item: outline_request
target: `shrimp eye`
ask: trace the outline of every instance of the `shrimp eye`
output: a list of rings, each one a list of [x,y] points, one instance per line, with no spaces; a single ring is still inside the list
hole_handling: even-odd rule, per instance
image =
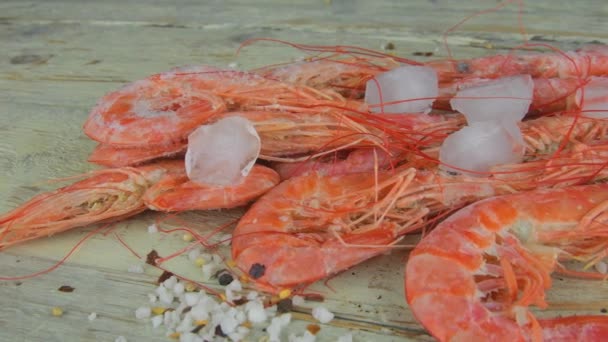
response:
[[[258,263],[256,263],[252,265],[248,273],[253,279],[257,279],[261,277],[265,274],[266,266]]]
[[[462,61],[457,63],[457,68],[458,72],[463,73],[470,73],[470,67],[468,63]]]

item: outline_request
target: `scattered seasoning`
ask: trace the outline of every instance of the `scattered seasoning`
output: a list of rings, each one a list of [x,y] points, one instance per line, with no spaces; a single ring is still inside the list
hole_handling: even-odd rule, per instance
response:
[[[244,297],[237,299],[233,300],[233,304],[237,306],[239,306],[247,303],[249,301],[245,298]]]
[[[234,279],[234,278],[226,269],[222,269],[224,270],[221,270],[217,273],[219,285],[225,286],[231,283]]]
[[[285,299],[291,296],[292,291],[289,289],[284,289],[280,291],[278,296],[279,296],[280,299]]]
[[[286,313],[292,311],[293,306],[293,302],[291,298],[287,298],[280,300],[277,304],[277,311],[281,313]]]
[[[256,263],[252,265],[248,273],[253,279],[257,279],[260,278],[265,274],[266,266],[258,263]]]
[[[321,329],[321,327],[319,325],[315,324],[308,324],[306,328],[312,335],[316,335]]]
[[[146,263],[153,266],[157,266],[156,261],[159,257],[157,251],[153,250],[152,251],[148,253],[146,259]]]
[[[22,282],[21,281],[17,281],[16,280],[15,285],[18,286],[22,285]]]
[[[161,307],[153,307],[151,310],[153,314],[157,315],[161,315],[164,314],[165,311],[167,311],[167,308]]]
[[[227,337],[227,335],[222,331],[221,326],[222,325],[217,325],[215,329],[215,335],[218,336],[223,337]]]
[[[433,56],[434,53],[432,52],[418,52],[418,51],[413,53],[414,56],[421,56],[428,57]]]
[[[158,284],[160,284],[164,282],[166,280],[174,276],[174,274],[170,272],[166,271],[164,271],[159,277],[157,281]]]
[[[64,312],[62,311],[64,310],[59,307],[53,307],[51,311],[52,315],[56,317],[58,317],[62,316]]]
[[[599,311],[602,313],[607,313],[608,311],[606,308],[603,308]]]
[[[395,44],[391,42],[388,42],[382,47],[386,50],[394,50],[395,48]]]
[[[378,300],[382,299],[382,295],[379,295],[377,298]]]
[[[72,287],[67,285],[64,285],[60,287],[59,286],[58,291],[63,292],[70,293],[74,291],[76,289]]]
[[[310,293],[308,294],[304,294],[302,295],[306,300],[311,301],[322,302],[324,301],[324,297],[320,294],[314,293]]]
[[[198,334],[199,331],[206,326],[206,322],[205,324],[200,324],[195,327],[191,332],[191,333]]]

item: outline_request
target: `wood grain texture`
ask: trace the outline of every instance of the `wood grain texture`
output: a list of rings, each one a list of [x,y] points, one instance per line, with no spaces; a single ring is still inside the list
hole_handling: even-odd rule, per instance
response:
[[[245,39],[266,37],[308,44],[343,44],[379,49],[388,42],[394,43],[396,55],[423,60],[415,52],[433,52],[433,58],[446,58],[442,33],[456,23],[479,10],[498,5],[497,1],[397,0],[369,1],[362,0],[304,1],[219,1],[111,0],[107,1],[43,0],[30,1],[6,0],[0,2],[0,212],[13,208],[40,191],[56,188],[59,184],[47,180],[83,173],[96,168],[85,160],[95,144],[82,135],[81,127],[89,110],[102,95],[126,83],[179,65],[202,64],[225,66],[236,61],[243,69],[300,58],[305,53],[280,44],[260,43],[246,48],[237,56],[235,51]],[[93,237],[63,266],[49,274],[28,280],[0,282],[0,341],[112,341],[121,334],[131,341],[166,341],[162,331],[134,319],[134,309],[147,303],[146,294],[153,290],[158,271],[147,267],[143,276],[126,272],[129,265],[140,263],[110,235]],[[312,287],[327,297],[325,304],[338,318],[322,328],[318,341],[329,341],[353,328],[356,341],[421,341],[432,340],[415,321],[404,302],[402,273],[405,251],[396,251],[353,268],[329,281],[332,289],[319,283]],[[593,42],[608,43],[608,4],[597,1],[538,0],[526,2],[521,15],[529,39],[567,49]],[[454,56],[463,58],[503,52],[522,43],[518,6],[512,3],[498,12],[475,17],[447,38]],[[93,227],[88,227],[0,252],[0,276],[17,276],[48,268]],[[575,313],[595,313],[608,306],[608,284],[599,282],[557,278],[549,295],[550,309],[538,314],[545,317]],[[146,233],[146,227],[162,214],[147,213],[119,224],[115,232],[143,255],[153,248],[165,255],[186,245],[179,234],[163,237]],[[184,214],[183,218],[207,231],[240,216],[241,210]],[[198,277],[198,270],[182,256],[167,266],[185,276]],[[310,317],[310,307],[298,308],[298,320],[289,330],[301,334]],[[50,307],[63,306],[67,313],[60,318],[50,316]],[[61,293],[56,289],[63,284],[77,288],[73,293]],[[94,310],[100,316],[91,323],[85,318]]]

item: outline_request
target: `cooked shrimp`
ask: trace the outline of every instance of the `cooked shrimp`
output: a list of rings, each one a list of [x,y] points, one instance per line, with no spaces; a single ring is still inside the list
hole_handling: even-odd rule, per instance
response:
[[[274,291],[300,284],[305,284],[324,278],[386,251],[402,236],[427,226],[435,218],[469,203],[489,197],[544,187],[559,187],[608,179],[608,153],[604,153],[595,148],[588,154],[571,151],[528,169],[522,179],[493,176],[483,178],[444,174],[407,168],[407,164],[395,170],[375,173],[371,172],[329,176],[314,173],[289,179],[271,190],[254,203],[238,224],[233,234],[232,255],[239,268],[253,276],[257,285],[267,291]],[[590,156],[594,157],[593,162],[585,162]]]
[[[543,190],[487,199],[464,208],[441,223],[417,245],[410,255],[405,271],[405,286],[407,301],[415,316],[431,334],[441,341],[471,341],[482,340],[505,341],[567,341],[601,341],[608,335],[608,316],[583,316],[548,319],[537,319],[529,310],[529,306],[547,307],[545,293],[551,286],[551,273],[562,268],[562,261],[583,260],[593,262],[598,255],[602,256],[608,244],[606,233],[608,225],[608,184],[601,184],[555,190]]]
[[[147,209],[162,211],[177,211],[230,208],[243,205],[261,195],[278,183],[279,177],[273,170],[260,166],[255,166],[251,172],[240,184],[225,187],[198,185],[186,179],[183,161],[166,161],[140,167],[127,167],[94,171],[88,178],[57,190],[39,195],[0,218],[0,248],[2,248],[36,238],[47,236],[74,228],[101,222],[116,221],[139,213]]]
[[[608,76],[608,49],[594,47],[563,53],[512,54],[504,55],[495,55],[463,60],[444,60],[425,63],[425,65],[433,68],[437,71],[440,83],[448,83],[461,78],[495,78],[523,74],[528,74],[535,78],[584,78],[588,76]]]
[[[0,217],[0,248],[36,238],[48,236],[73,228],[110,220],[117,220],[140,213],[146,209],[143,199],[143,195],[150,185],[156,182],[165,175],[173,173],[183,168],[183,162],[164,162],[139,168],[123,168],[94,171],[88,178],[54,191],[40,194],[8,213]]]
[[[204,66],[178,68],[164,73],[153,75],[143,80],[137,81],[103,97],[91,112],[84,126],[85,133],[92,139],[105,144],[130,147],[171,144],[184,139],[194,129],[227,108],[231,110],[245,109],[252,110],[292,110],[300,112],[315,112],[320,110],[317,106],[321,104],[344,106],[345,100],[335,92],[331,94],[308,87],[290,85],[249,73],[233,71],[224,71]]]
[[[322,90],[330,89],[350,98],[362,98],[364,94],[367,81],[376,75],[397,67],[401,64],[390,58],[361,58],[339,59],[323,58],[282,65],[267,67],[254,71],[266,77],[292,84],[303,85]]]

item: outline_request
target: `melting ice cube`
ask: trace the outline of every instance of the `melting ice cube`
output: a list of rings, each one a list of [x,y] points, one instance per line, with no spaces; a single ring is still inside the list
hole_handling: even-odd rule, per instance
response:
[[[513,122],[520,121],[528,111],[533,97],[534,84],[531,75],[517,75],[519,76],[506,77],[481,83],[458,91],[455,97],[450,100],[451,107],[465,116],[469,124],[481,121],[503,121],[507,120]]]
[[[188,136],[188,146],[185,158],[186,170],[189,179],[198,183],[209,184],[224,186],[236,184],[249,173],[259,155],[261,147],[261,141],[252,123],[243,117],[231,116],[220,120],[212,124],[200,126]]]
[[[525,152],[525,146],[520,129],[515,123],[501,123],[489,121],[474,122],[453,133],[445,139],[440,149],[439,158],[442,164],[440,169],[476,176],[484,175],[463,171],[487,172],[495,165],[520,162]]]
[[[429,67],[415,66],[403,66],[378,75],[373,79],[369,80],[366,85],[365,101],[370,107],[372,112],[379,113],[428,113],[431,109],[432,104],[438,95],[438,81],[436,71]],[[401,101],[394,104],[386,104],[394,101]]]

